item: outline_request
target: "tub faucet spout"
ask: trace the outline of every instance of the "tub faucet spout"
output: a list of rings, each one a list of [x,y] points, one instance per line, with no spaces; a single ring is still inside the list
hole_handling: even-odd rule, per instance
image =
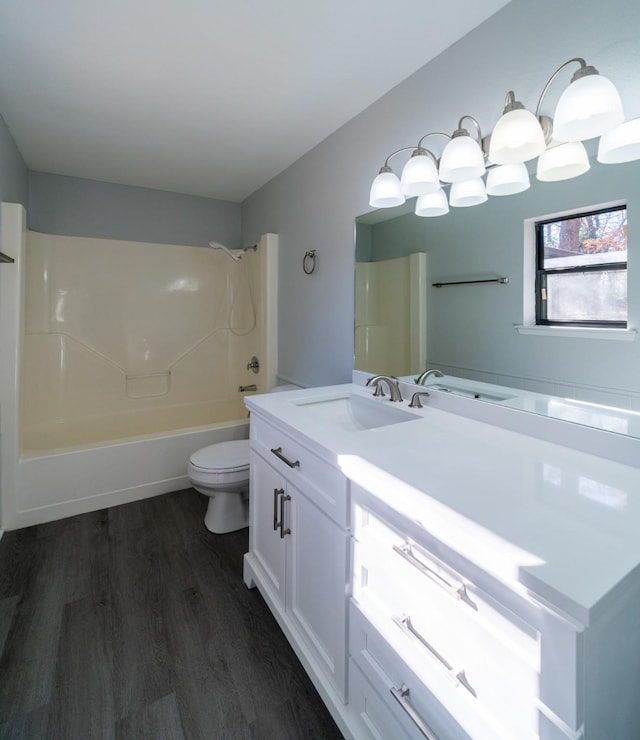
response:
[[[374,396],[379,397],[385,395],[381,386],[381,382],[386,382],[390,395],[390,401],[395,402],[402,402],[403,400],[398,384],[397,379],[388,376],[378,375],[368,379],[366,383],[367,386],[374,386],[375,388]]]
[[[443,377],[443,373],[441,371],[434,369],[427,369],[422,373],[414,380],[415,384],[424,385],[425,381],[432,375],[439,378]]]

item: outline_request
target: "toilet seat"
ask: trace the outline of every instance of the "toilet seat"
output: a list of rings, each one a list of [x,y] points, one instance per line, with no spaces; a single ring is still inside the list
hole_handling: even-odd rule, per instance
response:
[[[188,474],[192,482],[208,488],[216,488],[223,486],[248,485],[249,471],[249,440],[236,440],[214,444],[196,451],[190,458]]]
[[[195,452],[190,458],[190,462],[193,467],[203,471],[235,472],[246,471],[249,467],[249,440],[234,440],[210,445]]]

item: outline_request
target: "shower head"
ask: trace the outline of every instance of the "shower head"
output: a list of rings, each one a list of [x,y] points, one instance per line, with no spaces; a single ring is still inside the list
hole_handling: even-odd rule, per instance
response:
[[[224,245],[218,242],[213,241],[209,243],[209,247],[216,249],[221,249],[232,259],[237,262],[241,259],[241,255],[236,254],[230,249]]]
[[[252,245],[248,247],[233,249],[233,250],[227,247],[219,242],[213,241],[209,243],[209,247],[215,249],[220,249],[222,250],[235,261],[239,261],[242,257],[242,253],[246,252],[250,250],[256,251],[258,246],[257,244]]]

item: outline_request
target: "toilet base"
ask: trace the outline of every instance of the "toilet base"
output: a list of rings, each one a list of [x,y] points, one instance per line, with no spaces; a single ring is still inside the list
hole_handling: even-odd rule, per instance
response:
[[[243,529],[249,525],[249,506],[248,489],[240,491],[205,491],[200,488],[196,488],[209,497],[209,501],[204,520],[205,526],[213,534],[224,534]]]

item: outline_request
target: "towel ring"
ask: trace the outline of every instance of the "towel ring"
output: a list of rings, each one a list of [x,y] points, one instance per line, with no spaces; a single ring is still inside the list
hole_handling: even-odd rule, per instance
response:
[[[316,250],[314,249],[306,252],[303,259],[303,271],[308,275],[312,274],[316,269],[317,265],[317,261]]]

